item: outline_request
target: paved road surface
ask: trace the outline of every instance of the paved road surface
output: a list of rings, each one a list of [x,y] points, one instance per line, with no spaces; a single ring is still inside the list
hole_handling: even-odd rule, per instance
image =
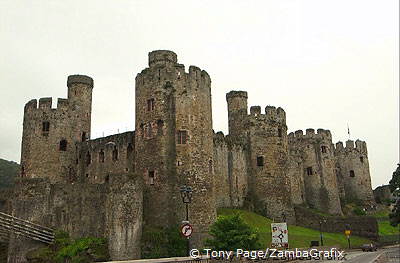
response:
[[[378,251],[374,252],[364,252],[360,251],[348,252],[345,260],[330,260],[314,261],[310,261],[313,262],[321,262],[354,263],[372,263],[376,262],[383,263],[390,262],[390,263],[394,262],[399,263],[400,261],[400,247],[395,247],[397,248],[393,248],[379,249]],[[386,254],[386,260],[384,260],[385,257],[378,261],[374,261],[382,254]]]

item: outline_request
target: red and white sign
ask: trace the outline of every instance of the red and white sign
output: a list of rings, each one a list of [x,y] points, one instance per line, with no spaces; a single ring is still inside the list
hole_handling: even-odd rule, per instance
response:
[[[186,237],[190,237],[193,232],[193,227],[189,224],[184,224],[183,226],[182,224],[181,231],[182,235]]]

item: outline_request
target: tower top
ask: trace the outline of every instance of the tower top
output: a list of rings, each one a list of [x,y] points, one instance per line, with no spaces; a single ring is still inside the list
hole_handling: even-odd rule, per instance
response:
[[[85,84],[93,88],[93,80],[91,77],[84,75],[69,75],[67,81],[67,86],[69,87],[74,84]]]
[[[168,62],[171,63],[177,63],[177,55],[173,51],[165,50],[156,50],[149,53],[149,65],[150,67],[157,64],[164,64]]]

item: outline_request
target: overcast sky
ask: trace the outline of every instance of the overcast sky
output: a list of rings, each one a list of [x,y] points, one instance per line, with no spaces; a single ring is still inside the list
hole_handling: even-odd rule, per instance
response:
[[[344,0],[328,0],[210,1],[103,1],[99,0],[91,1],[34,1],[0,0],[0,158],[19,162],[24,104],[31,99],[43,97],[66,97],[66,78],[72,74],[86,74],[94,78],[92,125],[92,138],[134,129],[134,81],[136,74],[148,65],[148,52],[158,49],[169,49],[177,53],[179,62],[187,66],[195,65],[207,71],[212,79],[213,122],[214,130],[227,133],[227,109],[225,94],[231,90],[246,90],[249,95],[249,105],[259,105],[263,108],[267,105],[281,106],[286,112],[289,131],[310,128],[323,128],[331,130],[334,142],[348,140],[347,123],[349,123],[352,140],[358,138],[367,142],[373,187],[387,183],[399,160],[399,0]]]

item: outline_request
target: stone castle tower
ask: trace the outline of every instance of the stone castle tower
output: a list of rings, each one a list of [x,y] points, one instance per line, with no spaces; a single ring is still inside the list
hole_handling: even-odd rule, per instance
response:
[[[251,106],[249,116],[247,113],[247,92],[241,91],[234,91],[227,94],[229,129],[230,136],[244,138],[248,144],[249,158],[248,162],[249,172],[248,178],[249,198],[252,202],[255,210],[264,215],[276,219],[283,219],[287,217],[290,221],[293,217],[293,209],[290,198],[290,181],[287,172],[288,150],[286,115],[283,109],[270,106],[265,107],[265,114],[261,114],[261,106]]]
[[[342,214],[336,171],[334,151],[331,134],[329,130],[318,129],[316,134],[314,129],[307,129],[305,134],[300,130],[289,134],[289,145],[291,156],[291,177],[295,180],[302,177],[297,189],[293,189],[292,193],[295,197],[295,200],[299,198],[299,191],[301,201],[309,205],[314,208],[334,214]]]
[[[185,220],[185,209],[179,191],[181,186],[186,185],[194,189],[189,211],[189,220],[194,230],[191,240],[191,248],[201,248],[210,226],[216,219],[217,208],[242,208],[252,210],[278,221],[295,222],[295,205],[310,207],[332,214],[342,214],[340,199],[355,199],[367,202],[373,201],[366,144],[360,141],[348,141],[345,148],[340,142],[334,147],[331,134],[328,130],[307,129],[305,135],[301,130],[287,135],[286,112],[280,107],[267,106],[262,113],[260,106],[252,106],[248,112],[248,94],[244,91],[231,91],[226,96],[228,110],[229,134],[225,135],[221,132],[214,133],[212,129],[211,88],[211,79],[207,72],[192,65],[185,72],[185,66],[178,63],[177,56],[173,51],[159,50],[148,53],[148,67],[137,74],[135,81],[135,131],[90,140],[91,111],[93,80],[88,76],[74,75],[68,77],[68,99],[58,99],[57,108],[52,108],[51,98],[44,98],[30,101],[25,105],[21,161],[22,168],[21,175],[25,181],[19,190],[19,195],[13,209],[16,216],[73,232],[74,236],[83,235],[106,236],[110,242],[109,249],[113,259],[140,258],[142,229],[175,226]],[[28,209],[32,204],[39,208],[34,214]],[[39,183],[31,178],[46,178]],[[37,195],[31,195],[31,189],[37,189]],[[75,222],[79,217],[82,224]]]
[[[136,134],[135,138],[136,158],[136,172],[143,175],[147,195],[143,198],[145,207],[144,218],[145,222],[153,222],[157,225],[165,225],[166,221],[171,224],[183,219],[184,208],[179,194],[179,187],[183,185],[191,186],[193,190],[193,200],[190,206],[190,220],[198,231],[192,240],[194,245],[199,244],[202,237],[207,233],[209,225],[215,221],[216,216],[213,175],[213,143],[211,101],[211,80],[207,72],[194,66],[189,66],[189,72],[185,72],[185,66],[177,63],[177,56],[173,51],[160,50],[149,53],[149,66],[136,76]]]
[[[68,99],[58,99],[57,104],[57,108],[52,108],[52,98],[40,98],[37,106],[37,100],[32,100],[25,105],[24,114],[21,159],[21,165],[22,175],[29,178],[44,177],[50,178],[52,182],[63,181],[67,181],[76,176],[76,159],[77,147],[76,143],[86,141],[90,136],[93,80],[89,77],[81,75],[73,75],[68,77],[67,83],[68,89]]]
[[[336,143],[335,154],[337,161],[337,174],[340,185],[341,193],[348,201],[361,200],[368,202],[374,202],[373,192],[372,191],[367,148],[366,142],[357,140],[354,146],[354,141],[348,140],[344,148],[342,142]]]

